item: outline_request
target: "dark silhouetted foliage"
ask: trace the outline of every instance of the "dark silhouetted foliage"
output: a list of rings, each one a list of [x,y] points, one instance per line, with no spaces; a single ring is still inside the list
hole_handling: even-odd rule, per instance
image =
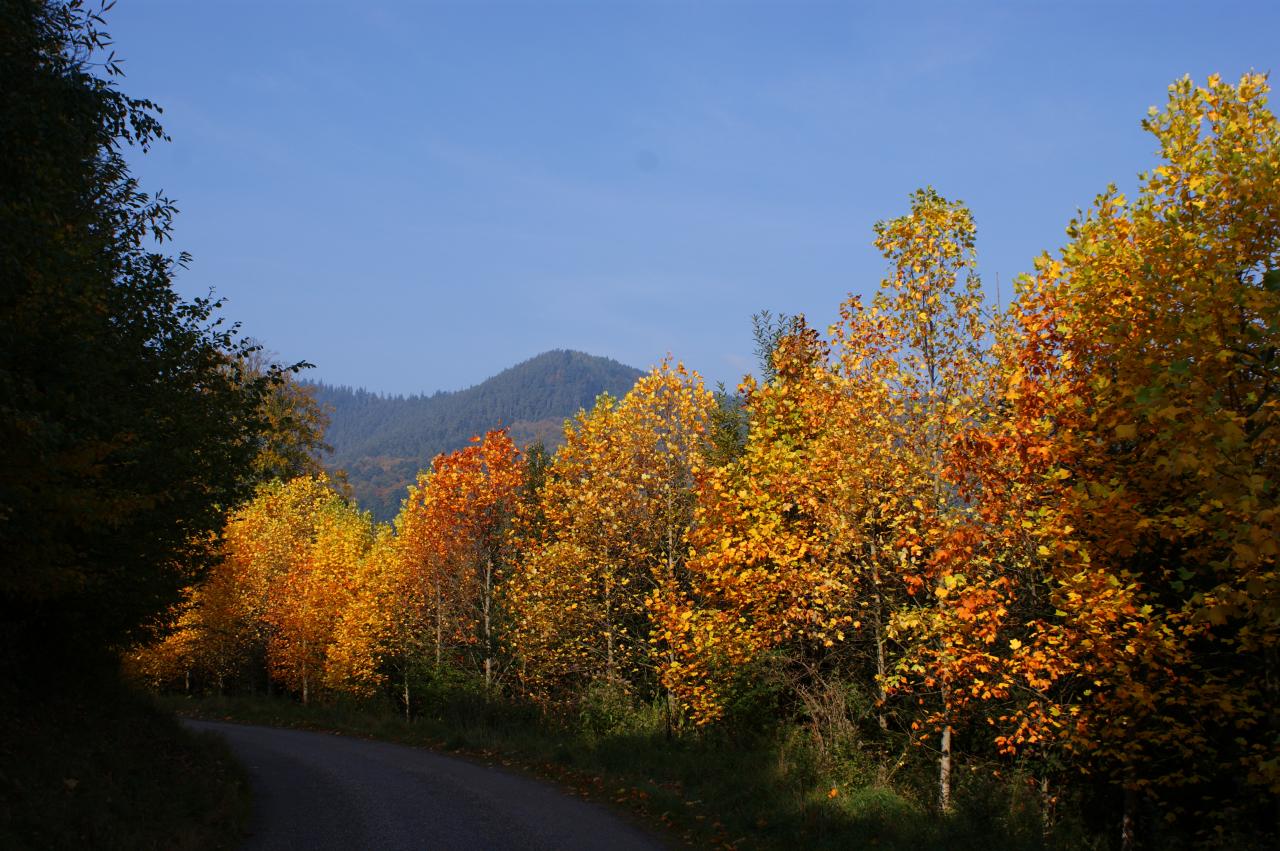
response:
[[[247,495],[253,462],[264,445],[264,399],[282,379],[277,367],[250,376],[243,367],[256,348],[218,318],[217,300],[185,301],[172,289],[173,276],[188,261],[156,250],[169,236],[176,207],[164,196],[145,194],[129,171],[123,151],[165,139],[155,104],[125,96],[114,86],[119,70],[99,13],[78,2],[3,0],[0,4],[0,258],[0,561],[0,667],[64,651],[76,653],[122,641],[170,604],[207,561],[207,546],[227,507]]]

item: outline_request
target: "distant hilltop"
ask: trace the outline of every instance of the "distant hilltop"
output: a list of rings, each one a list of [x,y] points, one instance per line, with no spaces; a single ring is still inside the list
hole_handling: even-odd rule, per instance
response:
[[[642,371],[610,359],[570,350],[553,350],[519,363],[468,389],[429,395],[385,396],[360,389],[311,383],[317,401],[331,409],[326,441],[335,449],[325,466],[345,470],[358,502],[380,520],[393,518],[408,487],[437,454],[463,447],[471,437],[503,424],[520,447],[541,439],[552,450],[562,441],[562,423],[582,408],[589,408],[600,393],[622,396],[631,388]]]

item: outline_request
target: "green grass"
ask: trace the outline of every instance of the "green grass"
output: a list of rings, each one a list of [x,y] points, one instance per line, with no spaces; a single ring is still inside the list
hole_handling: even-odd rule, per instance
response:
[[[50,694],[44,689],[19,690],[12,682],[0,688],[0,847],[8,849],[171,849],[188,851],[236,847],[242,836],[250,805],[246,776],[219,738],[187,732],[171,714],[156,707],[149,697],[131,692],[105,675],[78,683],[74,694]]]
[[[179,712],[212,719],[327,730],[427,747],[506,766],[554,781],[574,794],[610,803],[681,842],[696,846],[771,849],[942,849],[983,851],[1044,848],[1037,814],[1015,785],[967,776],[957,787],[957,811],[944,817],[901,782],[894,788],[876,780],[877,771],[817,758],[805,734],[797,729],[781,736],[735,739],[711,735],[686,735],[667,740],[657,715],[609,724],[588,717],[573,727],[544,723],[536,715],[512,706],[471,701],[407,723],[387,705],[338,701],[304,707],[288,698],[243,697],[165,698],[163,704]],[[1080,835],[1060,836],[1055,847],[1088,848]]]

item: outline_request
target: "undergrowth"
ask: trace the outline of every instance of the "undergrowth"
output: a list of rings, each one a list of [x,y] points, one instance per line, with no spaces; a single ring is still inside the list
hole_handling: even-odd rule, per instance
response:
[[[748,849],[946,849],[950,851],[1102,847],[1066,818],[1046,840],[1034,796],[1020,783],[974,770],[958,779],[954,812],[944,815],[928,799],[927,764],[909,764],[891,778],[873,755],[853,746],[836,757],[815,747],[810,733],[798,727],[751,735],[685,732],[669,737],[662,707],[637,707],[603,694],[589,695],[571,721],[547,719],[531,707],[484,699],[482,694],[464,691],[447,699],[425,700],[423,710],[408,722],[390,703],[339,698],[306,706],[284,696],[163,697],[165,706],[202,718],[333,731],[448,751],[550,779],[578,795],[611,803],[692,846]]]
[[[250,806],[246,774],[219,737],[186,731],[171,714],[156,707],[150,697],[132,692],[105,674],[77,677],[73,685],[62,689],[24,688],[12,681],[0,687],[0,847],[7,849],[174,849],[180,851],[235,848],[242,838]]]

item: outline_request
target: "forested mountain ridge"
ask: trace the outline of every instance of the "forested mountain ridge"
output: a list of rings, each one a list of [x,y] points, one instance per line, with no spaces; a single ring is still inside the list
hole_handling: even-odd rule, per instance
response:
[[[381,520],[394,516],[407,487],[436,454],[463,447],[471,437],[501,425],[509,427],[514,443],[522,447],[539,438],[551,449],[560,443],[562,422],[582,408],[589,408],[600,393],[624,396],[642,372],[611,359],[568,350],[553,350],[533,357],[467,389],[429,395],[391,396],[317,382],[310,385],[317,401],[329,410],[330,422],[325,438],[334,451],[326,461],[328,468],[345,470],[357,501]]]

